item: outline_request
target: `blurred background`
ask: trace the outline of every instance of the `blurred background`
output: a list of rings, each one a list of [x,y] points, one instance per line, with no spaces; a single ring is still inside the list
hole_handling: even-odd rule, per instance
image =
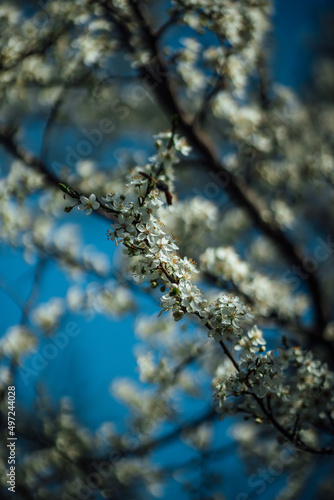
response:
[[[142,319],[148,316],[147,322],[153,321],[159,310],[153,298],[134,284],[118,282],[120,259],[118,250],[107,238],[108,221],[96,214],[86,217],[85,213],[74,209],[53,227],[44,230],[42,220],[36,231],[41,238],[49,238],[54,252],[80,247],[80,258],[84,271],[66,266],[66,259],[60,262],[42,253],[38,256],[29,252],[29,246],[1,243],[0,276],[1,336],[16,325],[32,324],[39,329],[40,341],[38,351],[23,358],[15,379],[17,391],[17,419],[24,422],[34,421],[36,395],[43,396],[52,409],[61,400],[72,407],[76,420],[90,432],[98,430],[103,422],[112,421],[120,432],[126,432],[127,409],[123,406],[112,389],[112,382],[123,377],[139,380],[135,356]],[[24,146],[37,156],[41,155],[56,176],[64,164],[74,171],[73,164],[87,180],[87,194],[89,194],[89,177],[97,175],[96,164],[108,178],[108,172],[129,163],[145,163],[154,152],[153,134],[169,126],[168,120],[160,113],[143,115],[127,83],[124,70],[124,84],[121,94],[110,107],[110,115],[118,126],[78,162],[75,153],[78,144],[97,128],[100,111],[92,107],[88,116],[86,107],[81,115],[80,101],[82,97],[79,83],[62,90],[57,110],[57,119],[46,133],[48,118],[42,112],[28,113],[22,109],[17,109],[17,119],[23,125],[21,139]],[[333,30],[334,12],[330,0],[295,0],[291,2],[283,0],[274,2],[273,32],[269,40],[271,80],[292,88],[301,99],[311,98],[318,69],[317,62],[329,49],[330,34]],[[224,422],[214,421],[214,438],[216,446],[226,448],[226,453],[214,458],[209,474],[217,474],[223,478],[222,490],[227,499],[257,498],[271,499],[280,488],[281,477],[267,483],[264,493],[254,495],[245,467],[235,454],[236,443],[227,418]],[[171,441],[157,448],[153,455],[154,462],[169,468],[171,476],[176,462],[185,462],[195,458],[197,452],[177,441]],[[186,421],[195,415],[199,417],[207,411],[208,401],[188,399],[177,402]],[[162,498],[184,498],[179,481],[170,480]],[[35,194],[30,201],[32,210],[39,210],[53,201]],[[10,154],[3,148],[0,155],[2,179],[7,176]],[[318,470],[316,477],[311,478],[308,491],[304,491],[304,499],[313,498],[314,489],[322,477]],[[182,199],[198,185],[199,176],[192,185],[179,183],[178,196]],[[203,464],[195,461],[187,480],[195,485]],[[47,333],[48,324],[59,333],[59,344],[56,348]],[[82,299],[83,289],[91,303],[84,315],[78,305]],[[130,114],[121,122],[121,106],[124,101],[130,104]],[[112,292],[97,304],[96,295],[106,286]],[[202,384],[210,395],[210,376]],[[114,71],[120,73],[125,62],[120,60]],[[168,432],[174,427],[167,424],[159,432]],[[186,34],[187,28],[180,28],[179,39]],[[61,338],[65,331],[67,340],[64,347]],[[241,491],[251,495],[246,497],[238,496]],[[179,43],[170,37],[169,44]],[[2,359],[3,366],[8,366],[7,360]],[[44,347],[44,357],[38,358]]]

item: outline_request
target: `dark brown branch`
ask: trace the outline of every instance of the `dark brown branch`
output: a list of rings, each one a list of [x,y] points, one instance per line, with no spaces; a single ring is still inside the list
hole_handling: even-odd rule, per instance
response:
[[[164,75],[159,84],[155,86],[154,91],[159,102],[168,115],[179,115],[180,127],[196,150],[205,158],[207,166],[217,177],[217,184],[228,193],[237,204],[245,209],[255,225],[269,238],[274,242],[288,261],[302,270],[307,275],[307,282],[313,302],[316,316],[316,328],[320,337],[323,333],[328,320],[319,283],[316,275],[308,270],[305,265],[302,252],[292,243],[273,220],[268,221],[265,216],[267,212],[260,202],[256,193],[243,185],[228,171],[218,158],[210,141],[203,131],[195,127],[191,118],[180,106],[174,90],[168,78],[168,69],[160,53],[157,37],[153,32],[141,6],[138,0],[129,0],[136,18],[141,27],[141,32],[148,48],[151,52],[151,63],[140,67],[143,79],[152,78],[158,67],[159,75]],[[115,18],[115,11],[107,0],[100,1],[111,15],[113,20],[118,26],[130,50],[135,53],[136,49],[131,42],[132,34],[125,20],[121,18],[119,12]]]
[[[14,68],[21,62],[27,58],[33,55],[44,55],[50,47],[52,47],[57,40],[72,26],[72,22],[68,22],[70,23],[63,24],[61,28],[56,32],[50,32],[43,40],[39,40],[38,45],[31,47],[25,52],[22,53],[7,65],[3,65],[0,57],[0,71],[6,71],[10,70]]]
[[[27,321],[30,310],[36,298],[38,292],[38,288],[40,283],[41,277],[46,265],[46,260],[45,258],[41,258],[38,263],[36,267],[35,275],[34,280],[30,294],[23,308],[21,322],[21,324],[23,324]]]
[[[44,175],[46,184],[55,188],[59,190],[59,184],[61,180],[54,174],[49,170],[43,161],[28,151],[20,145],[16,144],[13,138],[13,135],[5,129],[0,129],[0,144],[2,144],[12,156],[24,162],[27,166],[32,168],[36,171]],[[92,212],[110,221],[114,221],[113,215],[105,210],[98,209]]]

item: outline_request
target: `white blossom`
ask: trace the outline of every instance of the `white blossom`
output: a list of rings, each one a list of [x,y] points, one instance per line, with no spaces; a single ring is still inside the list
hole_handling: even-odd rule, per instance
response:
[[[88,198],[84,196],[80,196],[80,200],[81,204],[78,208],[80,210],[86,210],[86,215],[90,215],[91,214],[93,210],[97,210],[100,206],[100,203],[96,201],[96,196],[95,194],[91,194]]]
[[[16,325],[9,328],[5,334],[0,340],[0,353],[10,358],[13,357],[18,363],[27,354],[34,350],[37,343],[37,339],[36,338],[27,327],[18,325]]]

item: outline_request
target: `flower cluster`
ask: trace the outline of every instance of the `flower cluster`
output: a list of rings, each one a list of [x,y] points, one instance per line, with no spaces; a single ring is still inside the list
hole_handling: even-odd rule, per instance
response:
[[[327,366],[314,358],[310,352],[306,353],[299,348],[292,347],[284,350],[269,351],[264,355],[248,353],[239,364],[239,370],[231,375],[218,376],[213,380],[214,393],[223,417],[228,413],[232,414],[237,411],[252,414],[259,422],[266,421],[270,423],[273,418],[287,427],[287,434],[298,440],[298,435],[314,426],[320,425],[329,431],[333,424],[333,404],[334,374],[329,371]],[[243,396],[242,402],[237,403],[232,400],[239,396]],[[259,406],[257,402],[257,397],[263,401]]]
[[[0,341],[0,357],[7,357],[16,361],[17,362],[21,362],[25,354],[29,353],[34,350],[37,343],[36,337],[32,333],[28,327],[24,326],[16,325],[9,328],[5,334]]]
[[[49,302],[44,304],[40,304],[33,310],[32,315],[33,322],[41,329],[47,332],[53,331],[58,325],[60,320],[64,313],[64,306],[62,298],[52,298]]]
[[[220,247],[214,248],[208,247],[201,256],[201,266],[203,270],[209,273],[217,279],[227,283],[231,282],[246,298],[252,305],[255,312],[263,316],[269,316],[274,313],[278,314],[281,318],[292,318],[297,314],[301,315],[305,309],[307,305],[306,297],[301,294],[292,294],[290,289],[288,283],[284,283],[280,280],[266,276],[259,272],[253,271],[249,263],[241,259],[233,247]]]
[[[72,312],[84,314],[86,318],[92,319],[97,313],[102,314],[109,315],[116,318],[135,309],[135,304],[132,295],[126,287],[117,284],[112,280],[104,282],[103,286],[97,282],[92,281],[84,290],[79,286],[73,286],[68,290],[66,299],[69,310]]]
[[[159,217],[159,210],[163,203],[160,197],[161,193],[155,186],[149,191],[149,181],[145,178],[138,184],[135,176],[133,186],[139,190],[139,196],[128,204],[124,195],[117,195],[109,194],[103,199],[108,202],[108,206],[116,215],[117,221],[109,232],[110,239],[122,242],[126,249],[127,255],[135,258],[136,262],[132,270],[140,283],[147,280],[152,287],[160,286],[168,291],[161,297],[161,308],[166,311],[171,310],[175,319],[180,320],[185,313],[194,314],[200,318],[201,322],[209,327],[209,335],[214,337],[218,341],[222,338],[229,340],[240,337],[240,322],[250,319],[249,310],[235,298],[224,296],[209,305],[201,290],[190,280],[198,271],[193,262],[186,257],[182,258],[178,255],[178,247],[171,236],[166,233],[163,223]],[[157,136],[158,154],[150,159],[150,163],[144,168],[153,176],[157,176],[156,172],[163,171],[167,180],[172,176],[169,172],[171,166],[175,161],[176,151],[188,153],[181,139],[174,138],[171,132]],[[161,146],[165,140],[165,149]]]

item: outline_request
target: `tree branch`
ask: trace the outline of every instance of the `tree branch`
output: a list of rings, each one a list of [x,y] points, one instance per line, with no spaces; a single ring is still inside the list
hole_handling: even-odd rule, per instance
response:
[[[217,176],[217,184],[228,193],[237,204],[245,209],[255,225],[259,229],[270,239],[274,242],[288,261],[302,270],[307,275],[307,282],[313,302],[316,316],[316,326],[319,336],[322,335],[328,321],[322,294],[316,274],[309,271],[304,264],[304,257],[300,249],[295,246],[273,220],[268,221],[265,214],[269,212],[260,203],[257,194],[245,186],[230,173],[218,158],[210,141],[203,131],[193,125],[193,121],[181,107],[178,101],[176,94],[168,77],[168,69],[160,53],[157,36],[153,32],[145,14],[138,0],[130,0],[129,2],[133,9],[134,14],[141,28],[141,32],[146,45],[151,53],[151,62],[140,67],[143,79],[152,78],[158,67],[159,75],[164,75],[161,81],[153,90],[160,104],[169,116],[177,114],[179,118],[179,125],[195,149],[205,158],[207,167]],[[113,20],[118,26],[131,52],[136,54],[136,49],[131,43],[132,34],[126,22],[118,11],[115,18],[115,8],[112,8],[108,0],[103,0],[98,2],[103,5],[111,15]]]

